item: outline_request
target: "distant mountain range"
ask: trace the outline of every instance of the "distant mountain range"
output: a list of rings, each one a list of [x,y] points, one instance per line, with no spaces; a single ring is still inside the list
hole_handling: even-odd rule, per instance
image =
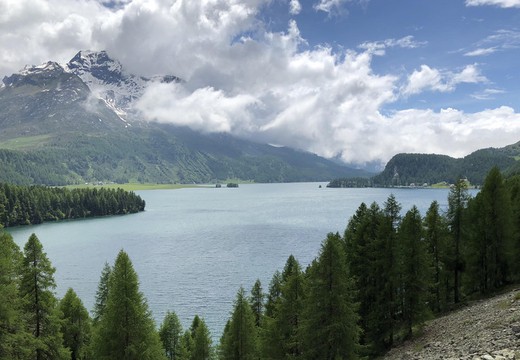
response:
[[[174,75],[146,78],[127,73],[119,62],[110,58],[106,52],[81,51],[66,64],[48,62],[39,66],[28,66],[18,73],[4,78],[0,90],[0,181],[24,184],[38,184],[59,185],[96,181],[177,183],[206,183],[233,179],[252,180],[258,182],[323,181],[338,177],[370,176],[366,171],[349,168],[310,153],[243,140],[224,134],[203,134],[184,128],[143,121],[133,105],[142,95],[151,82],[184,82]]]

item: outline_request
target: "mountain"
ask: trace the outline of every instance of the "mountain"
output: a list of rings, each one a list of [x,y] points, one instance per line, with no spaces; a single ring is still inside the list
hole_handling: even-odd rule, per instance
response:
[[[443,182],[454,183],[459,177],[465,177],[473,184],[482,184],[486,175],[493,166],[497,166],[501,171],[510,172],[519,165],[516,160],[520,155],[520,142],[500,149],[492,148],[478,150],[470,154],[463,158],[453,158],[445,155],[427,154],[396,154],[387,164],[383,172],[371,179],[375,185],[386,186],[392,186],[409,185],[413,183],[421,185],[425,183],[432,184]]]
[[[185,128],[142,121],[139,113],[133,108],[133,104],[143,93],[151,82],[183,82],[176,76],[141,77],[127,73],[119,62],[110,58],[106,52],[80,52],[66,64],[51,62],[38,66],[27,67],[18,73],[4,78],[0,91],[0,181],[28,184],[62,185],[72,183],[103,181],[127,182],[131,181],[169,183],[198,183],[220,181],[232,178],[260,182],[323,181],[342,176],[368,176],[367,172],[349,168],[306,152],[256,143],[236,138],[226,134],[202,134]]]

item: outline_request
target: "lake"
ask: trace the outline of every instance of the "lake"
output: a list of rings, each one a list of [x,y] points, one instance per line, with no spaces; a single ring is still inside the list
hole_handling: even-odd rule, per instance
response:
[[[237,290],[242,286],[249,292],[256,279],[260,279],[266,292],[274,270],[282,270],[288,255],[293,254],[304,268],[317,256],[322,241],[328,232],[343,232],[349,220],[362,201],[369,204],[375,201],[381,205],[392,192],[403,207],[403,214],[415,204],[423,215],[433,200],[438,200],[442,209],[446,209],[448,189],[330,189],[325,187],[326,183],[292,183],[288,184],[246,184],[236,188],[191,188],[172,190],[152,190],[137,192],[146,202],[146,211],[138,214],[54,223],[8,229],[22,248],[32,232],[36,233],[56,269],[57,295],[61,298],[70,286],[76,291],[88,309],[92,309],[101,271],[105,262],[113,263],[120,249],[124,249],[129,255],[139,276],[140,283],[157,323],[161,323],[167,310],[173,310],[178,314],[185,328],[189,326],[195,314],[204,317],[215,341],[219,338],[232,309]]]

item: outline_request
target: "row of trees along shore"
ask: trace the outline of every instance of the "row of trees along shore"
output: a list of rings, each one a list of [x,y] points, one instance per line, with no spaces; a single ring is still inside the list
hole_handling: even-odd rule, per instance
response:
[[[128,192],[121,189],[91,188],[72,189],[40,186],[23,186],[0,183],[0,225],[5,227],[21,225],[39,224],[46,221],[51,221],[100,216],[134,213],[145,210],[145,201],[133,192]]]
[[[349,359],[377,357],[393,345],[410,337],[426,319],[449,310],[472,298],[488,294],[519,280],[520,246],[520,176],[504,180],[497,169],[492,169],[480,191],[473,199],[469,196],[464,181],[458,181],[448,194],[448,208],[443,210],[434,201],[423,218],[415,205],[402,216],[400,205],[392,194],[383,205],[362,203],[349,221],[344,234],[328,234],[316,259],[304,269],[293,256],[289,257],[283,270],[275,273],[265,293],[258,279],[249,294],[240,287],[231,314],[218,344],[213,345],[210,333],[203,319],[196,316],[188,329],[184,330],[175,312],[168,312],[157,331],[145,299],[139,288],[138,277],[127,254],[121,249],[113,266],[106,264],[102,271],[91,318],[72,288],[59,301],[55,296],[54,270],[35,234],[31,235],[22,253],[7,232],[0,232],[0,359],[154,359],[186,360],[211,359]]]

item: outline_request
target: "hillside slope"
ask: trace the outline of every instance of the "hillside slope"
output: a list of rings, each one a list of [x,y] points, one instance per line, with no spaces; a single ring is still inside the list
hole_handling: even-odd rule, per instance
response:
[[[413,183],[422,185],[424,183],[433,184],[445,181],[449,183],[454,183],[460,176],[465,177],[473,184],[482,184],[485,177],[488,172],[493,166],[497,166],[500,170],[505,171],[517,165],[516,159],[520,154],[519,148],[515,144],[507,147],[498,149],[491,148],[478,150],[470,154],[463,158],[453,158],[445,155],[427,154],[396,154],[387,164],[383,172],[373,178],[373,183],[382,186],[405,186]]]
[[[387,360],[412,359],[469,359],[473,360],[478,359],[492,360],[497,359],[520,359],[520,288],[491,298],[474,302],[469,305],[454,312],[428,322],[425,326],[421,335],[393,349],[382,358]]]

